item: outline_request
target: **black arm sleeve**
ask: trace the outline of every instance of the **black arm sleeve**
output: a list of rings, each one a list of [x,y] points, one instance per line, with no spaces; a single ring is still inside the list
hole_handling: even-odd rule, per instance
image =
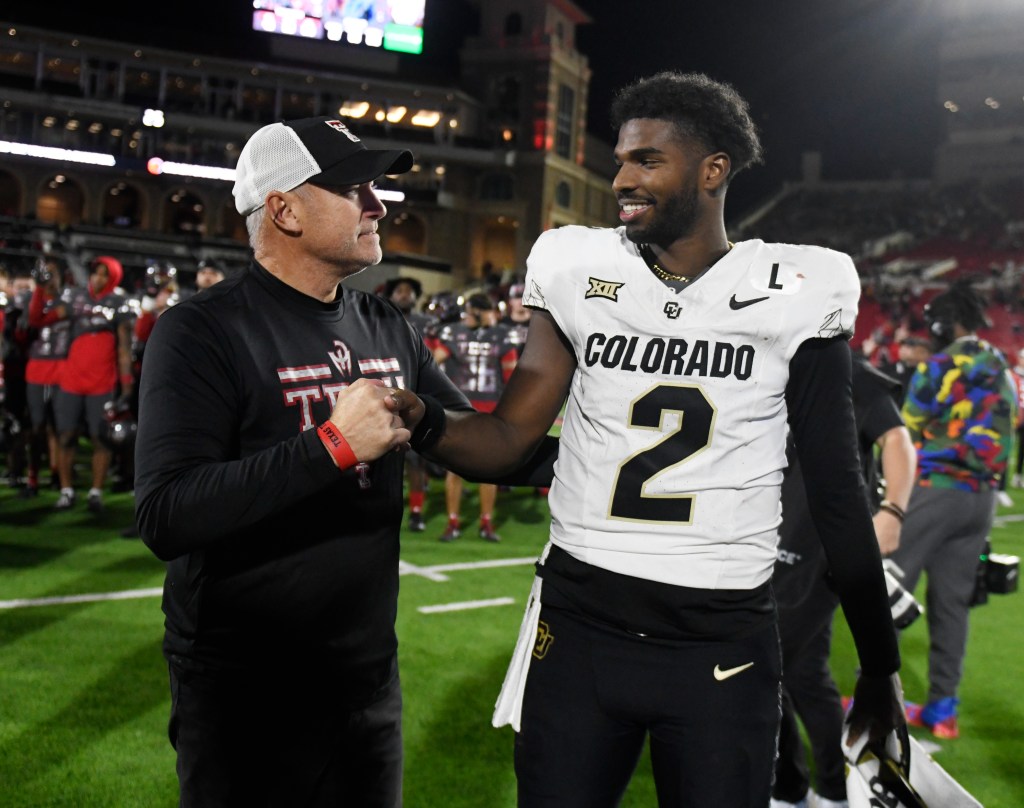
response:
[[[521,466],[515,470],[499,477],[484,477],[473,475],[465,478],[471,482],[480,483],[491,483],[500,485],[534,487],[549,487],[552,483],[554,474],[553,467],[558,454],[559,442],[557,437],[547,435],[542,441],[531,457]]]
[[[863,673],[875,676],[889,675],[900,668],[898,643],[888,604],[887,593],[864,482],[859,467],[859,455],[852,397],[850,345],[843,339],[816,340],[804,342],[790,362],[790,379],[786,392],[789,420],[804,477],[810,510],[825,551],[833,582],[856,645]]]

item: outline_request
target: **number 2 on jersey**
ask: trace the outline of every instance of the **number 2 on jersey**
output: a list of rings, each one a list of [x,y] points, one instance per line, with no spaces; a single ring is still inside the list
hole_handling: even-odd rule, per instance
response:
[[[620,464],[612,491],[609,518],[633,521],[690,524],[695,494],[646,494],[645,489],[654,478],[682,463],[707,447],[710,443],[717,411],[701,389],[697,386],[660,384],[650,389],[631,403],[628,423],[631,428],[662,431],[665,413],[674,412],[679,414],[678,427],[656,443],[636,453]]]

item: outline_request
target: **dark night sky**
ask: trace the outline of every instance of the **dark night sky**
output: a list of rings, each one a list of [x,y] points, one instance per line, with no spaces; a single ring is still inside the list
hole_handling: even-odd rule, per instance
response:
[[[604,117],[613,90],[631,79],[664,69],[701,71],[734,84],[748,99],[766,147],[766,164],[741,176],[729,192],[733,212],[757,203],[787,179],[798,179],[802,152],[821,151],[825,179],[882,179],[897,175],[914,178],[930,176],[933,152],[940,139],[941,109],[935,85],[938,21],[937,0],[711,0],[699,4],[685,0],[575,0],[596,22],[580,28],[576,44],[587,56],[593,74],[588,128],[614,142]],[[57,5],[24,1],[0,15],[13,21],[110,38],[234,57],[269,59],[268,36],[249,31],[251,0],[192,0],[142,5],[135,0],[81,0]],[[425,54],[400,58],[412,77],[429,81],[457,68],[457,45],[475,17],[468,0],[427,0]]]
[[[772,3],[738,0],[698,3],[673,0],[625,4],[608,0],[579,0],[579,4],[599,23],[580,29],[579,46],[588,56],[593,70],[590,129],[599,131],[613,89],[630,79],[664,69],[699,71],[731,83],[748,99],[766,148],[766,164],[740,177],[730,191],[730,206],[743,205],[771,193],[783,180],[799,178],[801,153],[821,151],[825,179],[884,179],[897,175],[914,178],[930,176],[934,149],[941,137],[942,110],[936,87],[938,17],[933,0],[781,0]]]

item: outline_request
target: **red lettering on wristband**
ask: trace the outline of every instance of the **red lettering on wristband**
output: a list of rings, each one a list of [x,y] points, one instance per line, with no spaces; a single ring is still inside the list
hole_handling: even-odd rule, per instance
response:
[[[329,452],[338,468],[343,470],[355,465],[358,461],[348,442],[330,421],[326,421],[317,428],[318,436]]]

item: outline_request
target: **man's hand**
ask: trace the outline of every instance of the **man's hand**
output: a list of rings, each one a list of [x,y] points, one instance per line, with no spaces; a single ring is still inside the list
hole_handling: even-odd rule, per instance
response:
[[[901,529],[902,525],[899,519],[893,514],[885,510],[879,510],[873,517],[874,528],[881,555],[887,557],[898,549],[900,542]]]
[[[861,675],[857,682],[851,707],[846,720],[849,725],[848,745],[852,747],[863,733],[867,731],[869,744],[882,744],[891,732],[906,723],[904,702],[901,682],[898,673],[889,676],[879,677]]]
[[[394,396],[396,392],[384,386],[381,382],[362,378],[340,392],[330,420],[348,443],[358,461],[363,462],[375,460],[390,451],[407,448],[412,431],[404,425],[398,411],[402,401]]]

